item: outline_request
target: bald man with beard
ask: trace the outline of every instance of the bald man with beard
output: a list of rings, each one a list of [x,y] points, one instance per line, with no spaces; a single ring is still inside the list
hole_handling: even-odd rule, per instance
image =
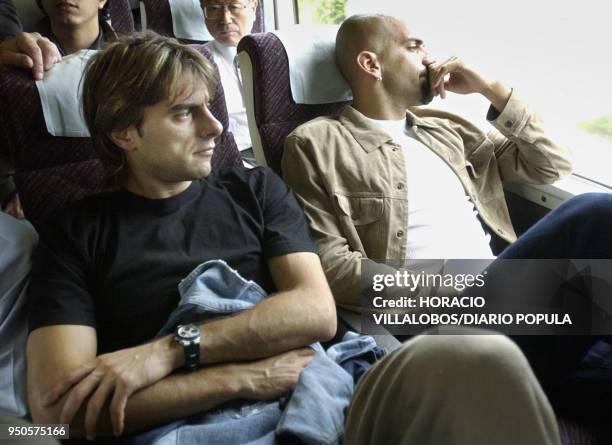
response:
[[[428,55],[420,38],[412,33],[404,23],[392,17],[376,14],[349,17],[341,26],[336,39],[336,62],[352,89],[354,100],[337,117],[321,117],[298,127],[286,140],[282,165],[286,180],[296,192],[309,218],[314,235],[320,247],[324,268],[337,302],[350,309],[359,309],[362,262],[374,270],[391,272],[371,258],[405,261],[438,258],[493,259],[489,234],[484,232],[480,219],[494,233],[509,243],[517,240],[504,197],[502,181],[542,184],[552,183],[572,171],[567,151],[547,136],[538,117],[529,110],[514,91],[497,81],[487,79],[455,56],[439,64]],[[458,94],[481,94],[491,103],[487,118],[494,128],[487,133],[459,116],[440,110],[419,107],[437,97],[445,97],[448,91]]]
[[[490,261],[486,283],[498,284],[502,269],[490,246],[490,233],[494,233],[510,244],[498,258],[606,259],[612,256],[612,237],[607,227],[612,220],[612,200],[609,194],[584,194],[562,204],[517,239],[506,205],[502,181],[550,184],[572,171],[567,151],[547,135],[539,118],[503,83],[485,77],[456,56],[439,63],[427,54],[422,40],[399,19],[382,15],[361,15],[349,17],[339,28],[336,40],[336,63],[352,89],[354,100],[336,116],[317,118],[299,127],[286,138],[282,166],[286,182],[293,188],[307,215],[336,303],[348,309],[370,313],[364,293],[376,274],[393,275],[398,271],[382,260],[398,265],[400,271],[420,270],[429,259],[478,259]],[[534,408],[521,397],[507,405],[499,392],[519,373],[534,388],[539,387],[530,369],[510,371],[511,380],[494,376],[478,366],[470,368],[491,339],[476,340],[460,328],[440,344],[423,346],[427,359],[393,365],[387,359],[368,373],[357,389],[347,426],[347,437],[352,437],[353,426],[376,440],[347,443],[448,443],[451,436],[459,443],[548,443],[545,439],[510,437],[514,434],[539,431],[537,427],[525,424],[524,410]],[[592,335],[522,336],[514,337],[516,362],[528,366],[524,353],[550,396],[557,396],[567,378],[599,337]],[[487,133],[461,117],[445,111],[419,107],[449,93],[481,95],[491,103],[486,117],[493,128]],[[536,296],[544,311],[564,302],[562,293],[544,294]],[[590,316],[597,308],[592,290],[579,294]],[[475,373],[448,386],[443,386],[466,367]],[[489,364],[508,364],[505,352],[484,361]],[[405,350],[422,341],[419,335],[403,345]],[[384,407],[384,414],[372,414],[373,406]],[[535,274],[540,281],[560,278]],[[556,432],[547,439],[557,444],[556,427],[550,427]],[[393,391],[379,391],[384,381]],[[502,336],[491,336],[497,341],[511,341]],[[428,431],[413,428],[428,423]],[[468,412],[474,417],[459,421]],[[417,414],[401,417],[398,412]],[[446,359],[457,360],[449,367]],[[382,417],[392,423],[383,426]],[[539,411],[538,417],[551,420]]]
[[[340,27],[336,41],[336,61],[353,92],[354,101],[340,112],[339,117],[320,117],[297,128],[286,140],[282,165],[286,180],[296,193],[309,220],[313,235],[320,248],[321,261],[338,305],[354,310],[363,310],[362,291],[370,273],[391,274],[396,270],[374,259],[391,259],[408,268],[409,262],[438,258],[495,259],[480,220],[508,243],[517,240],[503,195],[502,180],[535,183],[552,183],[572,170],[566,150],[547,137],[538,118],[525,106],[514,91],[497,81],[486,78],[456,57],[438,63],[426,53],[422,40],[401,21],[384,15],[361,15],[348,18]],[[404,351],[416,350],[426,355],[427,360],[385,360],[368,373],[357,389],[347,426],[348,443],[544,443],[558,443],[557,430],[548,403],[519,348],[503,336],[456,335],[470,332],[459,330],[441,340],[418,336],[403,345]],[[460,117],[443,111],[418,107],[438,97],[445,98],[447,93],[483,95],[491,104],[486,118],[495,128],[487,134]],[[510,399],[500,395],[518,375],[534,390],[541,404],[537,408],[521,396],[524,390],[512,391],[518,398],[506,405]],[[513,345],[494,357],[476,358],[484,351],[491,351],[495,341]],[[485,362],[509,371],[504,379],[472,364]],[[542,430],[526,420],[542,418],[549,434],[528,438],[516,434],[542,434]],[[509,370],[507,352],[526,368]],[[471,373],[450,384],[466,368]],[[380,391],[383,381],[395,391]]]

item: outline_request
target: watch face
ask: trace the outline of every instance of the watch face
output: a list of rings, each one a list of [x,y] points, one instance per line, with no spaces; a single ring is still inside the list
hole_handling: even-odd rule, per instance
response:
[[[180,338],[189,340],[196,338],[200,336],[200,330],[198,326],[193,324],[189,324],[187,325],[183,325],[178,327],[177,334]]]

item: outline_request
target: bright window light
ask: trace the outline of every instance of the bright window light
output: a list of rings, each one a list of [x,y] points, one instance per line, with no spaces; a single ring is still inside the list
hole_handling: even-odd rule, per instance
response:
[[[609,81],[612,65],[609,46],[612,41],[612,29],[609,25],[612,9],[611,3],[596,0],[544,2],[531,0],[514,0],[510,2],[493,2],[486,0],[444,1],[440,2],[381,0],[298,0],[300,23],[339,23],[345,17],[355,13],[376,12],[389,14],[406,20],[413,34],[422,37],[430,54],[440,61],[455,54],[488,77],[497,79],[515,90],[544,120],[547,131],[572,151],[576,174],[612,187],[612,89]],[[488,124],[484,120],[488,104],[481,98],[453,95],[445,101],[437,100],[430,105],[455,112],[486,128]]]

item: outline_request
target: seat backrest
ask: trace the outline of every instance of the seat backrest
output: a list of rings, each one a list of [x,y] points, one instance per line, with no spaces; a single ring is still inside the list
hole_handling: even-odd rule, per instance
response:
[[[119,33],[129,33],[135,30],[133,17],[128,0],[109,0],[107,6],[109,13],[112,27]]]
[[[169,1],[167,0],[141,0],[141,18],[143,29],[152,30],[162,35],[174,37],[173,30],[172,18]]]
[[[174,37],[173,25],[170,5],[168,0],[141,0],[141,5],[146,17],[146,29],[155,31],[159,34]],[[260,0],[257,7],[256,14],[256,18],[251,32],[255,33],[264,32],[264,17],[263,0]]]
[[[0,70],[0,149],[13,159],[15,170],[15,181],[26,216],[36,226],[49,217],[58,212],[70,202],[101,191],[105,188],[102,166],[96,156],[90,138],[52,137],[47,131],[38,91],[30,73],[26,71],[9,68]],[[241,164],[241,158],[232,134],[228,130],[228,116],[222,87],[219,83],[210,107],[213,114],[223,125],[224,130],[217,140],[217,146],[212,159],[212,169]],[[193,46],[202,53],[212,62],[212,55],[201,45]]]
[[[298,126],[314,118],[325,115],[336,115],[348,101],[325,104],[297,104],[293,99],[290,86],[288,57],[284,46],[279,38],[271,33],[246,35],[238,45],[246,108],[249,121],[249,128],[254,151],[258,164],[269,166],[280,174],[283,145],[286,136]]]

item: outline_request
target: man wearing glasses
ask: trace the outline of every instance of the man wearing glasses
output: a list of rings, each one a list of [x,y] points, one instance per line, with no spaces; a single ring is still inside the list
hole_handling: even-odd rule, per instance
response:
[[[229,117],[229,126],[244,160],[248,162],[255,163],[249,132],[245,106],[242,94],[241,78],[237,61],[237,46],[242,37],[251,31],[255,18],[258,0],[202,0],[202,7],[204,11],[206,25],[214,40],[206,45],[213,55],[215,63],[218,67],[226,101]]]

